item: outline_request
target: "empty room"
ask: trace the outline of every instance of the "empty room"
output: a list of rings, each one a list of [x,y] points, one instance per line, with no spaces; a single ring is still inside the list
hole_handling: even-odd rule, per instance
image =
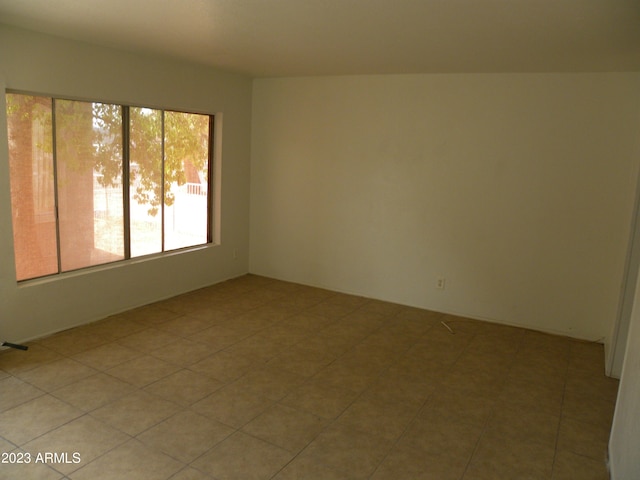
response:
[[[629,480],[640,479],[640,221],[640,3],[630,0],[551,0],[520,2],[493,0],[185,0],[180,2],[0,0],[0,473],[0,479],[232,480],[236,479]]]

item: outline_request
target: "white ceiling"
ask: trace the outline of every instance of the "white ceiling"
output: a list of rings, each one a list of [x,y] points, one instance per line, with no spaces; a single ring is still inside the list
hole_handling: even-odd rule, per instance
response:
[[[134,51],[170,56],[256,76],[283,76],[394,73],[640,71],[640,0],[0,0],[0,22],[67,38]]]

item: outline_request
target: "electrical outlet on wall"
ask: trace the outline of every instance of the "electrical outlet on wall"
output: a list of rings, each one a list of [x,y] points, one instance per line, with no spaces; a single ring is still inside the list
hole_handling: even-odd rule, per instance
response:
[[[436,281],[436,288],[439,289],[445,289],[445,278],[443,277],[439,277]]]

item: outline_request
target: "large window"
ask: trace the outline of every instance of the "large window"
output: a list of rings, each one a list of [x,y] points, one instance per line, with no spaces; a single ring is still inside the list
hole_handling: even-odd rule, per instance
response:
[[[95,102],[88,102],[12,93],[6,93],[12,212],[17,280],[25,280],[130,258],[211,243],[211,189],[213,116]]]

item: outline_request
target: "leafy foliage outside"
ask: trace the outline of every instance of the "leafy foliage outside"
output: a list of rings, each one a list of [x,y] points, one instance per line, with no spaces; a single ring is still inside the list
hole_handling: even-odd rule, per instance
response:
[[[184,185],[189,179],[190,172],[200,172],[205,178],[208,159],[209,117],[204,115],[136,107],[130,107],[129,112],[130,119],[129,142],[131,163],[130,176],[133,198],[141,204],[148,205],[148,213],[153,216],[157,215],[163,198],[166,207],[173,205],[176,196],[171,187]],[[64,159],[65,167],[74,171],[94,171],[99,174],[98,180],[103,187],[114,187],[122,184],[123,158],[123,107],[113,104],[56,99],[55,103],[56,151],[58,158]],[[51,121],[51,109],[43,105],[43,97],[14,94],[6,94],[8,115],[19,115],[23,120]],[[49,138],[40,148],[47,152],[53,152],[53,139]]]

